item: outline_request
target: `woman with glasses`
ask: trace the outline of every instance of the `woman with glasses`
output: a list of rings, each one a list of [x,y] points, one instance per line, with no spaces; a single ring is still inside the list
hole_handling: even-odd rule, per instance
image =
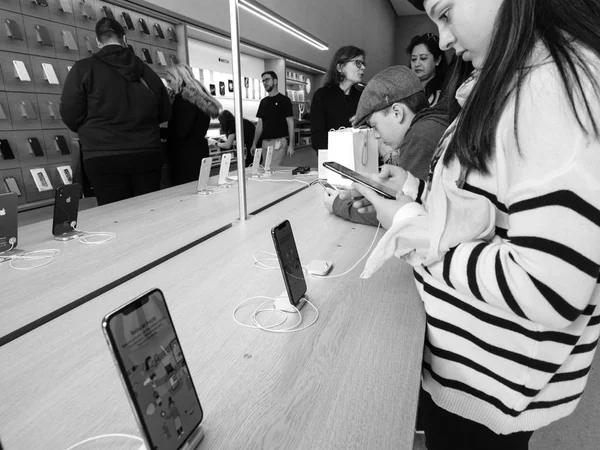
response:
[[[446,75],[447,65],[442,51],[439,47],[438,38],[434,33],[427,33],[422,35],[418,35],[413,38],[407,48],[407,52],[411,58],[411,68],[418,76],[425,90],[430,106],[435,105],[439,100]]]
[[[366,67],[365,60],[365,53],[362,49],[352,46],[344,46],[335,53],[328,70],[324,86],[314,93],[311,108],[311,145],[316,151],[328,148],[328,133],[330,129],[337,129],[341,127],[351,127],[352,118],[355,114],[362,91],[357,88],[356,84],[362,81],[363,75]]]

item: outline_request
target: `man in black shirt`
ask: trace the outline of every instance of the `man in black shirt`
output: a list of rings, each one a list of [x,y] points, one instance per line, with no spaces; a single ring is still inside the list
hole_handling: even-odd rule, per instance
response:
[[[270,71],[261,74],[262,82],[269,96],[261,100],[257,114],[258,121],[251,151],[254,155],[258,141],[262,137],[263,160],[269,146],[273,146],[273,152],[272,165],[276,166],[280,165],[286,153],[291,157],[294,152],[294,122],[292,105],[290,99],[286,96],[279,93],[278,88],[278,77],[274,72]]]

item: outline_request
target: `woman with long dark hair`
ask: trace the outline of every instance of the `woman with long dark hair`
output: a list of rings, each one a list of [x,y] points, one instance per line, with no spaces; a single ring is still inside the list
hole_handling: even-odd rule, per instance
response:
[[[440,98],[446,77],[447,65],[444,54],[440,48],[438,36],[432,33],[427,33],[422,35],[418,35],[413,38],[407,48],[407,52],[411,58],[411,68],[417,75],[422,83],[429,102],[430,106],[434,106]]]
[[[341,127],[351,127],[352,118],[355,114],[362,91],[355,86],[362,81],[366,66],[365,59],[365,53],[362,49],[352,46],[343,46],[336,52],[330,64],[323,87],[317,90],[314,94],[311,105],[311,145],[316,151],[328,148],[328,133],[330,129],[337,129]]]
[[[583,395],[600,333],[600,120],[600,3],[595,0],[409,0],[425,11],[439,28],[441,49],[453,48],[464,62],[472,62],[475,72],[456,92],[462,110],[439,144],[427,182],[418,180],[400,169],[384,167],[379,180],[399,191],[396,201],[384,200],[368,189],[356,188],[367,200],[355,204],[368,212],[374,205],[381,223],[390,227],[367,263],[365,277],[395,253],[414,266],[415,279],[426,311],[427,329],[422,369],[421,416],[428,449],[527,449],[532,432],[572,413]]]
[[[167,145],[173,185],[177,185],[197,180],[199,173],[202,159],[209,156],[209,146],[205,137],[210,124],[210,120],[216,118],[222,108],[220,104],[199,81],[194,78],[191,68],[184,64],[168,66],[166,79],[174,94],[172,118],[169,122]]]

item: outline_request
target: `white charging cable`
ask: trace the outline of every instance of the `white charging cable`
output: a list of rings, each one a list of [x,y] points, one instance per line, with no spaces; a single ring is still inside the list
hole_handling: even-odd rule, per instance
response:
[[[255,182],[272,183],[288,182],[295,182],[303,184],[309,186],[311,185],[307,182],[302,180],[296,179],[283,179],[279,180],[269,179],[263,179],[249,178],[249,180],[251,180]]]
[[[233,312],[233,318],[236,323],[244,327],[254,329],[260,329],[267,332],[278,333],[290,333],[304,330],[312,326],[318,320],[319,312],[317,308],[307,299],[304,300],[315,310],[316,314],[314,320],[307,325],[299,328],[303,321],[302,313],[293,305],[289,305],[295,310],[292,314],[298,314],[298,321],[293,325],[287,328],[276,330],[274,328],[285,323],[287,319],[287,315],[285,311],[280,310],[273,307],[269,309],[263,309],[262,306],[270,302],[276,302],[275,298],[263,296],[256,296],[247,299],[237,305]],[[252,314],[251,319],[254,325],[245,324],[239,321],[236,316],[237,311],[246,303],[256,299],[267,299],[261,303]],[[274,313],[272,312],[284,315],[284,319],[280,322],[276,324],[267,326],[261,324],[258,320],[258,316],[262,313]]]
[[[71,446],[65,450],[72,450],[86,443],[101,439],[120,437],[132,439],[136,440],[140,442],[144,443],[143,439],[137,436],[127,434],[117,433],[109,434],[101,435],[86,439]],[[145,448],[144,446],[140,448]]]
[[[60,254],[62,250],[56,249],[49,249],[37,250],[29,252],[12,255],[5,255],[6,252],[9,252],[14,249],[14,243],[11,241],[11,247],[7,251],[0,254],[0,258],[3,258],[3,261],[9,260],[9,265],[12,269],[25,271],[26,270],[31,270],[39,268],[49,264],[54,261],[54,258]],[[21,267],[13,264],[16,260],[31,261],[42,261],[42,263],[31,266]]]
[[[83,236],[77,238],[81,243],[86,244],[94,245],[103,244],[110,241],[116,239],[117,235],[116,233],[108,232],[93,232],[80,230],[74,227],[73,230],[79,233],[83,233]],[[104,239],[94,240],[94,238],[100,238],[104,236]]]
[[[279,269],[279,264],[273,265],[266,264],[262,261],[279,261],[275,253],[260,250],[253,253],[253,260],[254,258],[253,266],[261,270],[272,270]],[[306,266],[302,265],[303,270],[305,274],[318,278],[337,278],[346,275],[356,268],[360,262],[366,258],[372,249],[376,241],[381,225],[379,224],[372,241],[369,247],[363,256],[349,269],[341,274],[331,275],[321,275],[309,274],[306,270]],[[265,258],[261,258],[256,255],[267,255]]]

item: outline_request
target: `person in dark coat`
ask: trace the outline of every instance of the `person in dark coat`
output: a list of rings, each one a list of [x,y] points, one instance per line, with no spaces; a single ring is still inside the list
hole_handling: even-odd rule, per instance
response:
[[[356,112],[361,93],[361,91],[356,85],[361,82],[366,68],[365,53],[362,49],[352,46],[343,46],[335,53],[327,73],[324,86],[317,90],[314,94],[311,105],[310,117],[311,125],[311,145],[315,151],[328,148],[328,132],[332,129],[338,129],[342,127],[351,127],[352,120]]]
[[[224,110],[219,114],[218,119],[221,126],[220,133],[226,136],[226,142],[216,142],[216,144],[220,149],[225,150],[233,149],[236,141],[235,116],[228,110]],[[245,166],[247,167],[253,163],[253,155],[249,150],[253,143],[255,132],[255,126],[247,119],[243,118],[243,130],[245,153]]]
[[[173,101],[173,114],[168,126],[167,144],[171,173],[171,180],[174,186],[197,180],[198,178],[202,159],[209,156],[209,148],[206,136],[211,120],[217,117],[221,109],[221,105],[198,80],[194,78],[191,68],[183,63],[167,67],[166,80],[175,95]]]
[[[171,106],[166,89],[157,74],[140,60],[126,44],[125,31],[115,19],[103,18],[96,25],[96,34],[100,52],[75,63],[66,78],[61,97],[60,111],[64,124],[79,135],[84,169],[100,205],[155,191],[160,188],[161,170],[164,156],[161,151],[159,125],[171,117]]]

